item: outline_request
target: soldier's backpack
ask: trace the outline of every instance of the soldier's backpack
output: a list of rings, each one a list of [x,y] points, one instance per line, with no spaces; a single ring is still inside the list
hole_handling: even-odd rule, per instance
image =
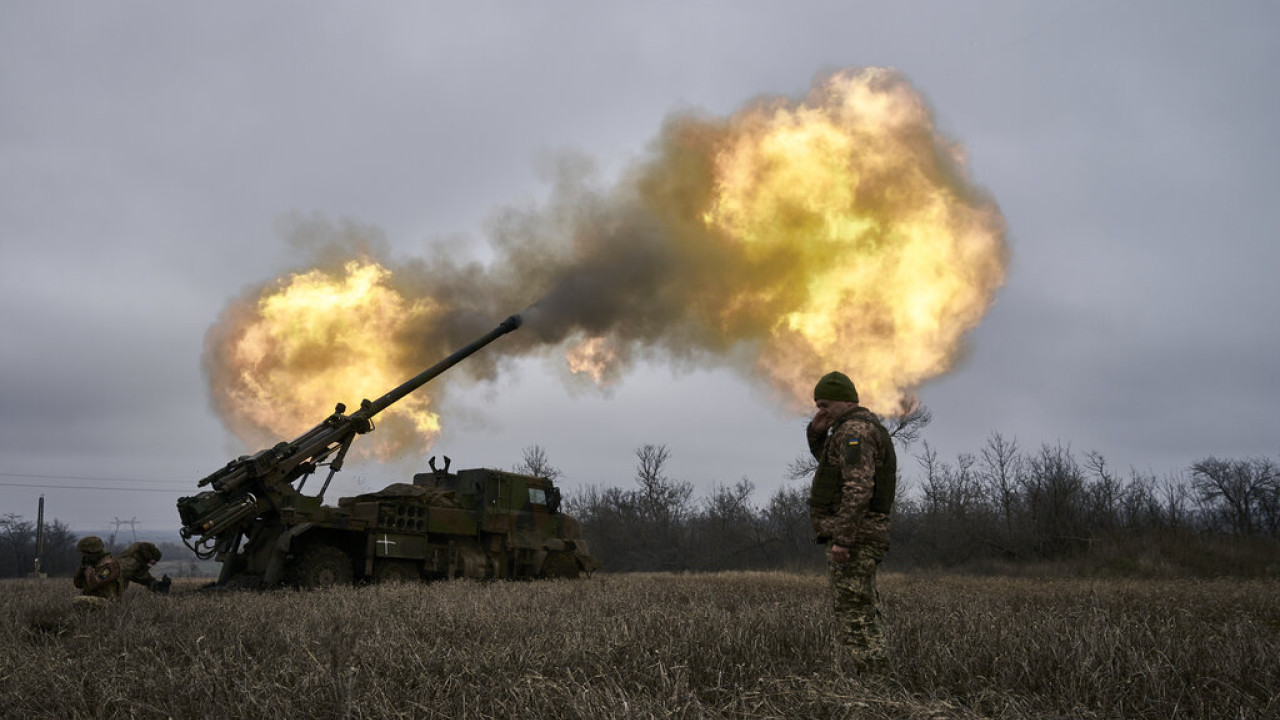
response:
[[[107,555],[101,559],[92,567],[86,569],[84,574],[86,590],[93,592],[105,586],[118,579],[122,573],[121,565],[113,556]]]

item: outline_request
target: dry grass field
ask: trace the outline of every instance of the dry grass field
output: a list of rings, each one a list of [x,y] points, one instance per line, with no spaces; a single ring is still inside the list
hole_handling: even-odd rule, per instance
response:
[[[881,583],[894,663],[884,676],[863,679],[841,669],[823,578],[779,573],[725,573],[700,575],[601,575],[583,581],[401,584],[307,592],[197,592],[194,584],[176,585],[173,595],[157,596],[133,587],[122,603],[99,610],[73,610],[69,580],[0,582],[0,716],[7,718],[584,718],[1280,718],[1280,605],[1275,582],[1226,580],[1198,581],[1063,580],[885,575]]]

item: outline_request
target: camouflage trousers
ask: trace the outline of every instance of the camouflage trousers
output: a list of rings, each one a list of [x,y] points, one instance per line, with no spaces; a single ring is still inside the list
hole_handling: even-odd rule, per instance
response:
[[[854,664],[869,669],[880,669],[887,660],[887,647],[879,605],[879,596],[876,584],[876,573],[883,551],[872,546],[861,545],[851,548],[849,560],[842,564],[830,562],[830,580],[835,614],[841,641]]]

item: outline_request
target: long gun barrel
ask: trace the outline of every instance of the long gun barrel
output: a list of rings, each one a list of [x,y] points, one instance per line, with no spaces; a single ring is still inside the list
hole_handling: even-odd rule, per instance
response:
[[[512,315],[487,334],[455,352],[441,361],[390,391],[375,401],[362,403],[361,409],[351,416],[368,420],[383,410],[444,372],[498,338],[519,328],[523,322],[520,315]]]
[[[345,416],[345,406],[339,403],[334,414],[296,439],[235,460],[199,481],[198,487],[212,486],[212,490],[179,499],[177,505],[183,524],[181,534],[184,539],[198,538],[193,548],[199,557],[210,557],[216,550],[229,551],[246,527],[262,514],[300,497],[301,482],[296,489],[291,483],[307,477],[336,452],[329,464],[329,475],[318,497],[322,498],[334,474],[341,469],[344,458],[355,436],[373,430],[372,417],[500,337],[519,328],[523,322],[519,315],[512,315],[491,331],[373,401],[363,400],[360,409]]]

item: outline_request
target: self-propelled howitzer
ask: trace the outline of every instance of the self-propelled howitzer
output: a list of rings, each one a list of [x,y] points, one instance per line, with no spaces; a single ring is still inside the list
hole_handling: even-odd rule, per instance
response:
[[[333,414],[296,439],[232,461],[197,484],[211,489],[177,501],[184,541],[203,559],[214,558],[223,563],[219,586],[271,587],[285,581],[307,586],[341,583],[368,577],[491,576],[570,574],[595,568],[575,521],[558,513],[559,493],[548,480],[491,471],[463,471],[507,479],[493,486],[496,495],[491,502],[458,496],[447,471],[416,476],[414,485],[394,485],[377,494],[341,499],[338,507],[323,506],[323,495],[357,435],[374,430],[373,416],[521,324],[519,315],[508,317],[499,326],[376,400],[363,400],[359,409],[348,416],[340,403]],[[308,478],[324,465],[329,472],[318,495],[301,493]],[[514,479],[528,492],[528,503],[512,494]],[[506,522],[495,522],[493,512],[505,498]],[[485,483],[471,483],[478,491]]]

